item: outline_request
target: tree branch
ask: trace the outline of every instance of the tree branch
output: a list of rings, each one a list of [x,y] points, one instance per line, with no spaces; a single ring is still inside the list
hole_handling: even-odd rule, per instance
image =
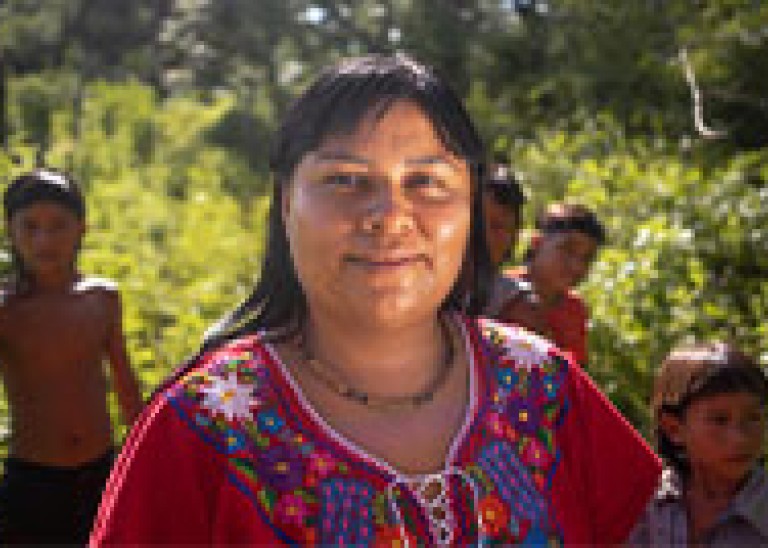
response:
[[[679,56],[680,62],[683,68],[683,72],[691,93],[693,104],[692,106],[694,126],[697,132],[703,137],[707,139],[717,139],[725,136],[727,132],[720,130],[715,130],[707,126],[704,119],[703,110],[703,97],[700,89],[697,84],[694,71],[689,59],[687,49],[684,47],[679,50]]]

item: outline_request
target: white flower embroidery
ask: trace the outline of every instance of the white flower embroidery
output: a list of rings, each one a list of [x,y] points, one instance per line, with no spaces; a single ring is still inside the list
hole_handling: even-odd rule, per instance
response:
[[[201,405],[215,413],[223,414],[230,421],[236,418],[241,419],[251,419],[251,407],[259,404],[258,400],[252,397],[254,386],[250,384],[242,384],[238,381],[236,373],[230,371],[225,379],[214,375],[209,378],[211,386],[204,386],[200,389],[206,396]]]
[[[537,366],[542,364],[548,360],[548,352],[551,347],[551,343],[536,334],[520,329],[515,332],[505,343],[505,347],[508,352],[508,356],[514,360],[521,367],[530,370],[533,366]]]

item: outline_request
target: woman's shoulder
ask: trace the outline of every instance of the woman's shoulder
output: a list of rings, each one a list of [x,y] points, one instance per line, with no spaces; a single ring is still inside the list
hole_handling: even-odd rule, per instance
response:
[[[517,368],[534,369],[568,369],[568,359],[559,348],[547,339],[519,325],[506,323],[483,317],[474,319],[478,335],[478,341],[483,349],[487,350],[493,355],[492,364],[513,363]]]
[[[252,401],[268,380],[267,366],[272,360],[269,348],[259,335],[252,335],[228,341],[219,346],[204,352],[175,371],[157,393],[161,398],[186,407],[206,407],[215,414],[221,414],[230,420],[249,413]]]

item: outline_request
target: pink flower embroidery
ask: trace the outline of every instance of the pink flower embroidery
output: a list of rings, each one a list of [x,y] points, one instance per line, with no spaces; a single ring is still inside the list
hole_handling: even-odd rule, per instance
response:
[[[336,465],[335,459],[328,453],[324,451],[318,451],[311,454],[309,467],[310,473],[318,479],[321,479],[325,477],[333,471]]]
[[[503,436],[505,430],[504,423],[500,414],[496,413],[490,413],[487,419],[489,428],[491,433],[497,436]]]
[[[285,523],[299,526],[303,525],[308,513],[306,502],[300,496],[290,493],[285,493],[279,500],[276,509],[277,514],[281,520]]]
[[[523,451],[522,458],[527,465],[539,468],[546,468],[551,463],[552,457],[543,444],[538,440],[534,438],[530,438]]]

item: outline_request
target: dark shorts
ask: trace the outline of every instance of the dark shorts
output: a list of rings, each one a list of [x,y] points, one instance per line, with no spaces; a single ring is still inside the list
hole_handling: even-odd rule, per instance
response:
[[[44,465],[11,457],[5,460],[5,473],[0,484],[0,544],[21,543],[46,544],[67,544],[82,545],[86,544],[105,484],[110,472],[114,458],[114,451],[110,450],[102,456],[90,462],[71,467]]]

